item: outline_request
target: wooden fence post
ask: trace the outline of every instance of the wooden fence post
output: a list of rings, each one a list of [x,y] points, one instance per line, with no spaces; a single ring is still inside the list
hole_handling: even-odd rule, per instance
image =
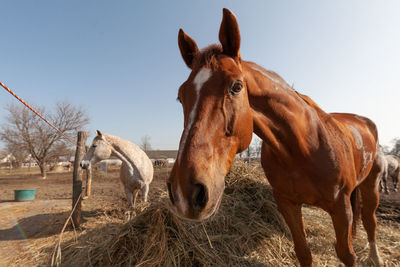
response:
[[[77,147],[74,160],[73,181],[72,207],[72,208],[76,207],[72,215],[72,219],[75,227],[79,227],[81,220],[81,200],[83,196],[81,196],[82,193],[82,168],[80,167],[80,163],[84,157],[86,140],[88,135],[88,132],[79,131],[77,141]]]

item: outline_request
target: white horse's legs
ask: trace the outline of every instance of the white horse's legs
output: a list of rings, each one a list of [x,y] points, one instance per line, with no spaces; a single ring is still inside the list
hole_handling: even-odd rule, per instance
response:
[[[133,192],[133,203],[132,208],[134,208],[136,203],[137,196],[139,191],[138,189],[134,189]]]
[[[135,207],[134,206],[134,200],[132,192],[128,187],[125,187],[125,191],[127,198],[127,199],[129,203],[131,208]]]
[[[149,189],[149,184],[144,184],[141,190],[142,190],[142,193],[144,202],[147,202],[148,195]]]
[[[136,214],[135,210],[134,210],[137,197],[139,191],[138,189],[134,189],[132,193],[132,191],[130,188],[126,187],[125,186],[125,190],[130,207],[130,208],[131,209],[126,212],[125,212],[128,221],[132,219]]]

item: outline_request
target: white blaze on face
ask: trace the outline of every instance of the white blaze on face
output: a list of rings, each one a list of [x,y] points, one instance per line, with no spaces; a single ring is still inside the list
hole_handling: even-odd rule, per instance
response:
[[[190,111],[189,118],[183,133],[179,148],[178,157],[178,163],[179,161],[180,163],[182,150],[184,149],[188,135],[193,125],[194,119],[197,112],[198,101],[199,99],[201,89],[205,82],[210,78],[212,73],[210,69],[208,68],[203,67],[197,74],[194,79],[195,91],[195,101],[192,110]]]

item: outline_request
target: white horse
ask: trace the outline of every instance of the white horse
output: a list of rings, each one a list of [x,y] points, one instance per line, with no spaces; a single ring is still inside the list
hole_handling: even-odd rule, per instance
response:
[[[386,174],[382,179],[384,182],[385,187],[387,192],[389,192],[386,185],[388,178],[391,177],[392,179],[394,189],[392,190],[395,192],[397,192],[397,185],[399,181],[400,165],[400,159],[397,157],[393,155],[386,155],[387,166],[387,170]]]
[[[381,176],[381,178],[379,182],[379,190],[380,192],[384,192],[385,194],[389,194],[389,191],[387,185],[388,166],[387,156],[385,155],[384,154],[381,147],[380,146],[378,150],[377,148],[377,155],[379,155],[381,160],[379,162],[381,166],[381,171],[379,175]]]
[[[119,158],[122,162],[120,173],[120,179],[125,188],[125,191],[131,207],[134,208],[139,190],[141,190],[144,202],[147,202],[147,198],[149,189],[149,185],[152,181],[153,177],[153,164],[144,151],[134,144],[120,137],[107,134],[103,134],[97,129],[97,135],[94,139],[90,148],[80,163],[80,166],[85,169],[102,160],[110,158],[112,156]]]

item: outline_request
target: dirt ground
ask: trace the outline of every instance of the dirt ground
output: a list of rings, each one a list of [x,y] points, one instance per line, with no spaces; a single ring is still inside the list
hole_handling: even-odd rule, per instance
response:
[[[52,242],[56,244],[60,232],[71,210],[72,172],[63,172],[61,173],[50,173],[47,179],[41,179],[39,173],[27,174],[6,174],[0,176],[0,266],[19,266],[18,258],[25,257],[32,257],[31,262],[37,266],[46,266],[49,262],[43,262],[43,257],[37,256],[41,248],[41,243]],[[94,173],[92,188],[92,196],[82,202],[83,227],[95,227],[97,215],[106,213],[111,216],[123,216],[127,206],[123,188],[119,181],[119,169],[111,169],[106,176],[98,172]],[[381,194],[381,203],[377,212],[379,224],[392,225],[398,228],[400,224],[400,192],[393,193],[389,195]],[[156,168],[153,182],[150,189],[149,197],[150,201],[155,194],[159,194],[165,190],[165,181],[167,174],[167,168]],[[14,202],[14,189],[31,189],[37,187],[37,194],[34,201],[24,202]]]
[[[49,173],[47,179],[42,179],[38,173],[30,174],[9,174],[0,176],[0,266],[16,266],[15,258],[19,254],[23,255],[30,254],[34,259],[41,239],[53,238],[56,245],[56,239],[70,213],[72,205],[71,197],[72,193],[72,172],[64,172],[60,173]],[[125,195],[119,180],[119,169],[111,169],[106,176],[99,172],[94,173],[92,185],[92,196],[82,202],[82,212],[83,222],[90,222],[99,214],[115,210],[119,214],[123,214],[127,207]],[[166,173],[166,169],[156,169],[154,179],[149,194],[149,198],[164,188]],[[37,189],[35,201],[18,202],[14,201],[14,189],[33,189]],[[37,266],[48,265],[37,260]],[[140,193],[137,201],[141,201]]]

